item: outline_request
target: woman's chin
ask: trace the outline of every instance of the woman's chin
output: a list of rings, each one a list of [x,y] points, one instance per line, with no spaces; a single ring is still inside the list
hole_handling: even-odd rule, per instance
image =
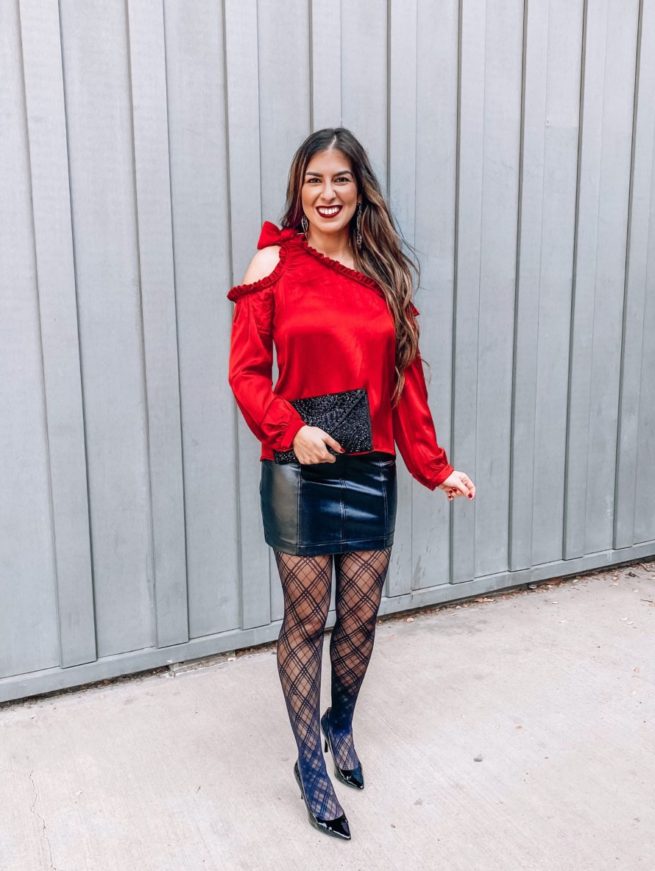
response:
[[[319,219],[314,222],[312,222],[315,229],[325,234],[336,234],[345,230],[348,226],[348,221],[340,220],[339,221],[324,219]]]

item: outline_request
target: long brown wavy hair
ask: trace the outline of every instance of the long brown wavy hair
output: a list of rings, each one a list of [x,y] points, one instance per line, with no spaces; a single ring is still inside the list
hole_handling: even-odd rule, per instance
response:
[[[281,222],[282,227],[303,231],[301,221],[303,214],[301,191],[307,166],[314,155],[328,149],[338,149],[349,158],[362,204],[360,222],[362,244],[359,248],[355,242],[355,217],[350,221],[350,240],[356,269],[376,281],[383,292],[394,320],[396,332],[396,384],[391,398],[392,406],[396,404],[402,392],[405,380],[404,371],[417,357],[419,346],[419,325],[410,305],[413,293],[413,272],[418,286],[420,279],[420,267],[415,257],[406,255],[403,249],[403,244],[414,254],[412,247],[402,238],[383,196],[366,151],[351,131],[342,127],[321,129],[308,136],[295,153],[289,172],[285,209]]]

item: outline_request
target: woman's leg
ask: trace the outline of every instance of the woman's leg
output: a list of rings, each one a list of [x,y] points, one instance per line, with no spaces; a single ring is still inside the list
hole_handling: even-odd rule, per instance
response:
[[[335,819],[344,813],[328,775],[321,747],[320,728],[320,701],[321,667],[324,631],[329,609],[332,573],[332,555],[297,556],[274,550],[284,595],[284,617],[277,645],[278,670],[292,730],[297,744],[300,774],[309,805],[315,815],[324,819]]]
[[[335,554],[336,584],[336,622],[331,633],[330,652],[332,670],[331,681],[331,708],[329,722],[336,763],[340,768],[355,769],[359,763],[353,740],[352,723],[356,701],[372,654],[377,617],[392,547],[382,549]]]

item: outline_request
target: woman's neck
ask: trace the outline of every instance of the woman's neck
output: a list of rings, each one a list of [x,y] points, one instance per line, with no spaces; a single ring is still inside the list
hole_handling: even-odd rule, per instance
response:
[[[338,233],[322,233],[314,228],[311,228],[308,240],[309,245],[330,258],[339,261],[348,263],[353,261],[353,255],[350,243],[349,234],[347,228]]]

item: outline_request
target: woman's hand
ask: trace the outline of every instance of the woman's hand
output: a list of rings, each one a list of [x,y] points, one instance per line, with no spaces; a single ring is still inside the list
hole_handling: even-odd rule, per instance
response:
[[[304,425],[297,432],[292,445],[295,454],[301,464],[310,464],[326,462],[335,463],[337,458],[327,450],[326,444],[343,454],[344,450],[338,442],[326,432],[319,427]]]
[[[450,501],[454,500],[457,496],[466,496],[470,499],[475,498],[475,486],[466,473],[455,470],[438,487],[446,492]]]

